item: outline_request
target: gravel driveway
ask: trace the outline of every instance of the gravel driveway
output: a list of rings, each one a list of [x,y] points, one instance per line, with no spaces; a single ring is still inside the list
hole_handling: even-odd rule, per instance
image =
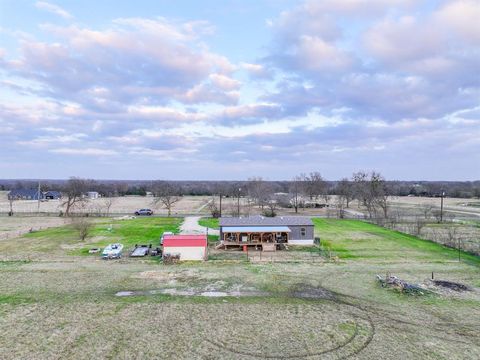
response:
[[[201,217],[202,216],[188,216],[184,218],[184,222],[182,224],[180,228],[180,233],[183,234],[206,234],[208,229],[208,234],[211,235],[219,235],[219,230],[216,229],[207,228],[198,224],[198,222]]]

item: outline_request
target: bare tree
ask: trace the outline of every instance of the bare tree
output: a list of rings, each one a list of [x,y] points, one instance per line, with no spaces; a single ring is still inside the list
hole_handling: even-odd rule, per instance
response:
[[[64,201],[61,206],[65,206],[65,216],[70,216],[70,211],[76,207],[76,206],[85,202],[84,194],[88,191],[89,181],[81,178],[71,177],[67,182],[63,190],[63,197]]]
[[[73,228],[77,231],[78,234],[81,241],[84,241],[86,238],[90,233],[93,228],[93,223],[86,218],[84,217],[79,217],[81,218],[74,219],[72,223]]]
[[[447,228],[447,232],[446,233],[447,237],[447,241],[445,245],[449,247],[455,248],[456,243],[461,243],[457,240],[460,238],[458,231],[458,227],[453,225],[449,225]]]
[[[383,216],[386,220],[388,213],[388,192],[385,180],[381,174],[373,171],[370,173],[364,171],[360,171],[353,174],[353,178],[355,198],[357,198],[361,206],[365,207],[370,218],[376,217],[378,208],[383,212]]]
[[[302,174],[300,176],[303,180],[304,187],[304,191],[310,199],[317,199],[321,195],[326,193],[327,186],[325,181],[320,173],[321,172],[312,172],[308,175]]]
[[[219,218],[221,215],[219,206],[217,206],[216,197],[214,196],[213,195],[209,201],[207,206],[213,218]]]
[[[14,201],[15,201],[18,199],[13,196],[9,196],[8,198],[10,211],[9,210],[8,216],[13,216],[14,212],[13,211],[13,205]]]
[[[181,200],[181,190],[179,186],[171,182],[165,181],[157,181],[152,184],[152,192],[154,196],[153,202],[155,205],[160,204],[168,211],[168,216],[170,216],[174,204]]]
[[[353,184],[349,179],[345,178],[342,178],[338,183],[336,187],[336,191],[337,195],[343,198],[345,203],[345,208],[349,208],[350,203],[354,198],[354,193]]]
[[[352,175],[354,197],[358,200],[360,205],[367,207],[368,206],[369,196],[368,173],[364,171],[358,171]]]
[[[107,218],[110,214],[110,210],[112,206],[116,200],[115,198],[111,197],[107,198],[104,198],[103,200],[105,211]]]
[[[370,180],[371,194],[372,200],[375,207],[379,207],[383,212],[384,219],[388,219],[388,191],[385,179],[380,173],[373,171],[370,176]]]
[[[304,177],[300,176],[295,176],[290,183],[289,192],[289,199],[291,206],[295,209],[295,213],[298,213],[298,209],[302,202],[302,197],[301,199],[302,192],[304,188],[303,185]]]
[[[424,216],[425,219],[429,219],[432,213],[433,207],[433,205],[429,204],[424,204],[422,208],[422,212]]]
[[[341,196],[337,196],[335,199],[335,206],[337,213],[337,217],[341,219],[342,219],[345,217],[346,199],[345,197]]]
[[[247,193],[250,199],[252,199],[255,204],[262,210],[263,210],[265,206],[270,199],[274,191],[272,186],[266,181],[260,177],[253,177],[248,179],[247,188]]]
[[[276,196],[272,194],[266,202],[265,204],[265,208],[263,212],[263,215],[269,217],[274,217],[277,215],[276,211],[279,204],[279,202]]]
[[[425,227],[426,223],[424,219],[423,219],[419,216],[417,216],[413,224],[414,225],[413,228],[414,229],[413,234],[416,236],[420,236],[421,234],[422,229]]]

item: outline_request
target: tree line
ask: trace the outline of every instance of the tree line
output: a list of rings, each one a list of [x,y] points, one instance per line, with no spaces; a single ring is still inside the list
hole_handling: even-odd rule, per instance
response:
[[[448,197],[463,198],[480,198],[480,181],[449,182],[445,181],[405,181],[385,180],[391,196],[415,196],[438,197],[444,191]],[[148,196],[158,181],[142,180],[89,180],[89,191],[97,191],[104,197],[137,195],[142,196]],[[176,186],[181,195],[216,195],[220,187],[225,194],[234,196],[238,188],[245,188],[252,178],[259,178],[253,177],[244,181],[167,181]],[[39,180],[0,180],[0,191],[8,191],[16,189],[37,189]],[[62,192],[69,180],[40,180],[41,190],[46,191],[53,190]],[[294,179],[282,181],[273,181],[261,179],[278,192],[288,192]],[[345,179],[335,181],[324,180],[325,192],[331,195],[336,195]]]

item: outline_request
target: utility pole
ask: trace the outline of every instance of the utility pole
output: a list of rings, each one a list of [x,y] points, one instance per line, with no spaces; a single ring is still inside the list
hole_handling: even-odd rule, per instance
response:
[[[239,188],[238,191],[237,207],[237,212],[239,218],[240,216],[240,200],[241,188]]]
[[[219,215],[221,218],[222,214],[222,193],[220,193],[219,196]]]
[[[441,208],[440,219],[440,223],[443,223],[443,204],[445,193],[446,192],[442,191],[441,196]]]
[[[41,191],[40,180],[38,183],[38,191],[37,195],[38,199],[37,204],[37,215],[39,215],[40,211],[40,205]]]

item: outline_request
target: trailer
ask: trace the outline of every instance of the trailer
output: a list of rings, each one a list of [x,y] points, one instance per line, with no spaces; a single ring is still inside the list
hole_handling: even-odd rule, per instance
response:
[[[152,245],[151,244],[149,245],[135,245],[135,247],[133,251],[131,252],[130,257],[144,257],[148,255],[151,249]]]

